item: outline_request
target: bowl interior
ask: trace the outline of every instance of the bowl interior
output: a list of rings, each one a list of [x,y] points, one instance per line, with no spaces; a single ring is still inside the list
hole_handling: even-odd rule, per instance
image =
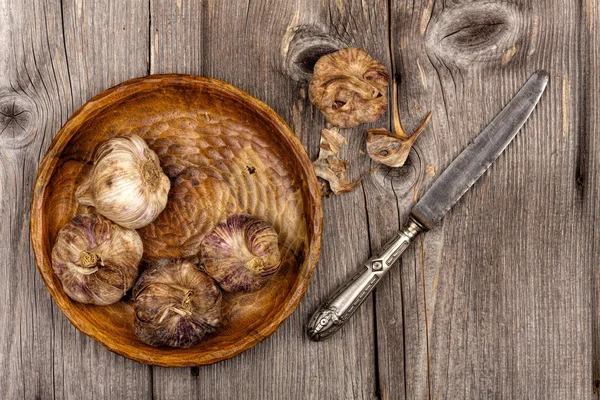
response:
[[[97,96],[75,113],[56,136],[38,171],[31,214],[31,234],[38,267],[53,298],[75,326],[111,350],[141,362],[169,366],[204,365],[232,357],[251,347],[275,331],[281,322],[295,309],[306,290],[318,258],[321,229],[321,208],[319,191],[311,164],[303,148],[291,130],[269,107],[244,92],[220,81],[185,75],[159,75],[128,81]],[[218,171],[234,190],[241,207],[240,212],[246,212],[270,222],[278,231],[283,260],[282,268],[261,291],[248,294],[224,294],[224,316],[222,327],[208,339],[189,349],[157,348],[148,346],[137,339],[133,332],[133,308],[127,296],[115,305],[101,307],[76,303],[67,297],[51,267],[50,255],[57,232],[76,214],[91,210],[77,204],[73,194],[91,168],[93,151],[98,144],[114,136],[131,134],[142,136],[159,156],[163,169],[172,178],[189,165],[208,166]]]

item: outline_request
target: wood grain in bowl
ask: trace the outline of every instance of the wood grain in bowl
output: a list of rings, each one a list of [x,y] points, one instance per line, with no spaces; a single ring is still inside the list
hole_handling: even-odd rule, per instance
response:
[[[274,332],[298,305],[308,286],[319,255],[322,217],[320,196],[315,175],[305,150],[285,122],[268,106],[244,92],[221,81],[187,75],[156,75],[128,81],[93,98],[75,113],[58,133],[40,166],[35,186],[31,211],[31,235],[38,268],[53,298],[67,317],[79,330],[97,340],[110,350],[144,363],[166,366],[184,366],[209,364],[232,357],[249,348]],[[114,136],[132,134],[142,136],[159,156],[164,170],[172,179],[187,167],[198,166],[211,169],[220,179],[231,187],[239,205],[239,210],[270,222],[278,232],[283,261],[281,269],[260,292],[240,295],[226,294],[224,305],[225,314],[223,326],[207,340],[190,349],[155,348],[145,345],[135,337],[132,327],[133,309],[127,298],[114,305],[101,307],[75,303],[67,297],[51,267],[50,254],[57,232],[73,216],[88,209],[77,205],[73,193],[91,167],[93,152],[98,144]]]

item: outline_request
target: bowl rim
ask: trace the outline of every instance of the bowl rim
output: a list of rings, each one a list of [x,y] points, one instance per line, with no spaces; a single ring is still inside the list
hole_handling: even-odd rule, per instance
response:
[[[312,164],[304,147],[289,125],[274,110],[261,100],[226,82],[217,79],[185,74],[156,74],[131,79],[105,90],[93,97],[72,114],[54,137],[50,146],[39,165],[33,191],[30,213],[30,236],[38,270],[50,294],[67,319],[81,332],[95,340],[111,351],[144,364],[163,366],[193,366],[208,365],[234,357],[251,348],[274,333],[297,307],[307,290],[320,255],[323,221],[321,195]],[[126,351],[130,346],[124,346],[108,341],[102,332],[91,327],[78,318],[78,314],[71,305],[73,301],[67,297],[63,290],[51,280],[46,271],[53,273],[50,254],[44,252],[44,229],[43,206],[47,186],[55,172],[61,154],[77,129],[95,112],[107,105],[136,93],[149,82],[154,83],[158,86],[176,84],[190,84],[213,88],[234,96],[235,100],[248,104],[271,122],[299,161],[304,184],[302,189],[312,201],[304,207],[309,207],[312,215],[312,230],[307,223],[308,249],[305,253],[303,263],[308,266],[291,297],[283,305],[282,311],[260,332],[254,331],[231,350],[224,352],[212,353],[212,357],[205,357],[188,361],[174,362],[172,358],[158,355],[153,357],[147,351],[141,352]]]

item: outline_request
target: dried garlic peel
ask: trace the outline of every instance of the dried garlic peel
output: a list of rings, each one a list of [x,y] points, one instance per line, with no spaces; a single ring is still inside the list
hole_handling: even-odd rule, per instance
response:
[[[391,167],[399,167],[403,166],[407,159],[411,148],[416,140],[423,131],[431,117],[431,112],[429,112],[414,133],[408,137],[401,126],[398,110],[396,96],[396,84],[393,87],[393,119],[395,134],[384,128],[372,129],[368,130],[368,135],[366,143],[367,151],[372,160]]]
[[[328,182],[330,190],[335,194],[345,193],[350,191],[369,173],[373,170],[367,172],[353,182],[349,182],[349,178],[347,172],[347,161],[338,159],[337,154],[342,144],[347,143],[346,139],[339,132],[339,128],[323,129],[321,133],[320,150],[319,155],[317,160],[313,162],[313,166],[316,176]],[[328,189],[321,187],[322,195],[326,193]]]
[[[326,55],[320,58],[315,65],[312,79],[309,85],[309,96],[312,103],[319,108],[326,118],[332,125],[343,128],[354,127],[362,123],[375,121],[387,110],[387,88],[389,84],[389,77],[388,72],[384,65],[375,60],[363,50],[358,48],[347,48]]]

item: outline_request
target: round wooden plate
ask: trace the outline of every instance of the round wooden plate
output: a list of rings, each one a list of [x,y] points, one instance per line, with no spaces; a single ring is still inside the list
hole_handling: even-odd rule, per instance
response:
[[[298,305],[307,288],[319,256],[322,226],[321,200],[316,178],[310,161],[303,147],[286,123],[268,106],[246,93],[222,81],[186,75],[156,75],[128,81],[100,94],[81,107],[67,122],[54,139],[40,166],[34,189],[31,213],[31,236],[38,268],[53,298],[70,321],[81,331],[98,341],[110,350],[140,362],[164,366],[190,366],[210,364],[232,357],[248,349],[273,333]],[[50,254],[57,233],[74,215],[90,210],[77,204],[73,194],[91,168],[93,151],[98,144],[114,136],[136,134],[142,137],[157,154],[167,175],[174,177],[184,168],[191,165],[208,166],[219,172],[233,189],[240,204],[240,210],[268,221],[277,229],[284,260],[281,269],[261,291],[248,294],[224,294],[224,317],[222,327],[207,340],[189,349],[157,348],[146,345],[137,339],[132,329],[133,309],[128,297],[113,305],[104,307],[76,303],[67,297],[52,269]]]

